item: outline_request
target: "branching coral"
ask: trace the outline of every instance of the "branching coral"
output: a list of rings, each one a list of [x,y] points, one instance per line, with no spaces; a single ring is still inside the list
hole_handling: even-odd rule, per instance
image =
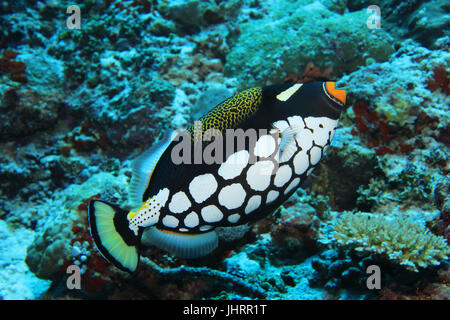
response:
[[[419,267],[424,268],[435,265],[439,265],[442,261],[446,260],[450,253],[450,249],[447,245],[443,237],[433,235],[424,225],[415,221],[402,219],[398,217],[390,219],[380,215],[371,215],[364,213],[345,213],[336,223],[332,237],[332,241],[339,246],[352,246],[356,251],[365,252],[369,252],[386,255],[389,259],[409,269],[417,272]]]

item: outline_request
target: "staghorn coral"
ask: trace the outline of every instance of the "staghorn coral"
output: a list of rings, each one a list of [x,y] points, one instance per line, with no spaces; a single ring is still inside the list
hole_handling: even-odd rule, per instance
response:
[[[410,220],[404,220],[399,217],[393,218],[392,220],[380,215],[372,215],[365,213],[344,213],[334,226],[334,231],[332,235],[332,241],[339,246],[351,246],[357,251],[384,254],[390,259],[412,271],[418,271],[418,267],[425,268],[430,266],[437,265],[446,260],[450,250],[444,238],[433,235],[423,224]]]

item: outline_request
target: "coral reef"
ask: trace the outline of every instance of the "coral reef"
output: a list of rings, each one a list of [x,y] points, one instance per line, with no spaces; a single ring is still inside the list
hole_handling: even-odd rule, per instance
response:
[[[32,272],[42,279],[54,279],[61,271],[62,267],[66,265],[68,261],[76,260],[79,256],[78,252],[81,246],[86,249],[85,238],[77,239],[77,235],[80,231],[78,226],[85,226],[81,228],[87,231],[86,202],[85,195],[97,196],[101,193],[103,197],[109,198],[112,202],[120,199],[121,186],[126,183],[127,177],[123,175],[120,180],[108,173],[99,173],[94,175],[81,185],[72,185],[63,191],[54,195],[53,199],[49,199],[50,205],[45,203],[41,204],[40,208],[50,207],[55,208],[55,212],[46,219],[45,223],[38,229],[42,230],[27,249],[26,262]],[[90,242],[88,247],[92,250],[92,241],[86,232]],[[33,209],[39,211],[39,206]]]
[[[80,3],[81,29],[70,29],[66,27],[68,1],[26,1],[0,1],[0,230],[0,299],[449,299],[449,288],[450,184],[449,41],[448,4],[441,0],[379,0],[382,19],[380,29],[367,28],[369,0],[291,0],[269,1],[131,0],[85,1]],[[130,161],[152,145],[169,129],[185,128],[216,104],[244,88],[282,82],[306,82],[338,80],[337,86],[347,91],[347,107],[323,161],[290,199],[272,215],[241,228],[221,228],[219,247],[209,256],[191,260],[179,259],[143,242],[141,270],[134,278],[111,266],[97,251],[88,230],[86,212],[89,199],[102,198],[129,209],[127,187],[131,176]],[[366,285],[368,265],[377,265],[382,269],[381,290],[369,290]],[[66,285],[68,265],[80,266],[82,289],[70,291]]]
[[[26,248],[33,240],[35,233],[27,228],[20,227],[12,228],[4,221],[0,219],[0,266],[2,271],[0,274],[1,287],[0,285],[0,299],[5,300],[28,299],[33,299],[41,295],[49,289],[51,282],[36,278],[34,274],[30,271],[24,261],[26,254]]]
[[[415,300],[424,299],[448,299],[448,267],[440,270],[433,269],[427,269],[420,272],[416,272],[408,270],[398,264],[394,264],[387,260],[380,259],[380,256],[374,255],[367,252],[359,252],[342,248],[337,251],[333,249],[325,250],[310,262],[315,272],[309,278],[309,284],[314,288],[325,288],[330,298],[340,298],[346,293],[352,297],[359,297],[363,299],[411,299]],[[378,266],[380,271],[380,289],[369,289],[367,283],[370,273],[370,266]]]
[[[347,128],[337,131],[339,132],[333,144],[327,151],[326,166],[319,168],[315,174],[325,183],[314,185],[313,190],[318,194],[324,194],[328,196],[331,202],[340,208],[345,209],[354,208],[357,200],[359,187],[368,184],[371,179],[382,174],[379,169],[380,165],[380,161],[374,150],[366,147],[359,138],[351,135]],[[354,176],[352,180],[346,179],[350,175]]]
[[[225,70],[225,74],[237,77],[241,88],[280,82],[289,74],[299,74],[310,61],[324,69],[332,65],[334,76],[341,76],[344,72],[348,73],[356,70],[358,66],[364,66],[368,60],[381,62],[386,61],[393,52],[393,39],[383,29],[369,30],[366,26],[367,15],[365,10],[341,14],[331,10],[318,1],[304,1],[294,2],[286,0],[275,3],[265,3],[269,7],[265,9],[271,14],[263,18],[250,21],[241,25],[239,38],[228,55]],[[324,41],[324,35],[330,40]],[[317,19],[322,23],[316,24]]]
[[[2,83],[2,94],[0,95],[2,112],[0,116],[0,135],[3,139],[19,137],[26,137],[37,132],[49,130],[55,127],[61,110],[65,107],[63,100],[65,95],[61,90],[61,86],[62,74],[59,61],[39,51],[35,52],[25,50],[19,54],[14,53],[14,57],[23,61],[10,61],[4,64],[10,65],[7,69],[10,75],[11,79],[5,79]],[[17,85],[17,81],[26,82],[26,84]],[[4,50],[3,55],[8,55],[9,50]]]
[[[433,0],[428,1],[418,0],[401,1],[397,0],[384,0],[377,3],[380,9],[381,16],[383,17],[382,28],[386,27],[392,33],[401,35],[403,37],[410,37],[422,43],[428,47],[433,47],[439,38],[449,35],[449,31],[450,19],[446,13],[448,10],[448,5],[445,1]],[[369,1],[365,0],[349,0],[348,4],[350,11],[363,9],[373,4]]]
[[[289,74],[284,78],[283,82],[288,82],[303,83],[317,81],[325,81],[330,80],[330,74],[332,73],[333,67],[331,66],[327,68],[322,72],[319,67],[316,66],[311,62],[307,64],[303,73],[299,75]]]
[[[273,246],[272,255],[278,258],[273,262],[276,266],[280,259],[284,264],[289,263],[290,259],[294,263],[305,258],[310,256],[318,251],[318,244],[317,240],[319,236],[320,219],[317,216],[316,210],[312,206],[298,202],[288,203],[280,208],[277,219],[270,224],[270,231]]]
[[[427,222],[427,227],[435,234],[439,236],[443,236],[446,240],[448,245],[450,242],[450,182],[447,178],[445,180],[437,184],[435,188],[434,193],[436,205],[440,212],[438,216],[433,220]]]
[[[180,25],[181,32],[191,33],[194,32],[198,32],[201,26],[223,22],[228,18],[234,15],[241,6],[241,2],[235,0],[219,3],[216,1],[209,0],[205,1],[193,0],[189,0],[185,1],[166,1],[159,5],[162,14],[166,15],[172,19],[178,24]]]
[[[332,242],[339,246],[351,246],[354,250],[386,255],[391,260],[411,270],[418,272],[420,268],[426,268],[432,266],[438,265],[442,262],[447,260],[450,250],[444,238],[432,234],[427,228],[416,221],[410,220],[405,220],[401,217],[386,217],[379,215],[372,215],[364,213],[353,214],[351,213],[344,213],[336,223],[332,233]]]
[[[26,66],[24,62],[18,61],[14,61],[18,54],[18,53],[11,50],[5,50],[2,57],[0,59],[0,70],[1,72],[9,74],[12,80],[18,82],[27,83],[27,78],[22,74],[25,72]]]
[[[392,56],[388,62],[380,63],[374,63],[342,78],[339,83],[342,87],[349,88],[349,98],[353,103],[354,119],[366,118],[366,123],[357,123],[358,130],[363,133],[370,130],[369,124],[379,125],[382,121],[388,128],[387,132],[381,132],[381,139],[385,141],[392,137],[387,136],[391,125],[395,131],[397,126],[402,125],[413,126],[420,114],[425,113],[426,118],[438,118],[438,128],[442,128],[448,121],[448,115],[445,111],[445,105],[448,99],[445,82],[448,77],[448,69],[450,57],[449,53],[444,50],[431,51],[417,45],[410,40],[403,43],[401,48]],[[443,94],[434,94],[440,87]],[[368,101],[370,105],[364,105],[362,101]]]

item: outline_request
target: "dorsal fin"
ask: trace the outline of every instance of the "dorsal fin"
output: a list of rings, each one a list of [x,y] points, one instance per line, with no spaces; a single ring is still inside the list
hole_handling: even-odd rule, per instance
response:
[[[258,87],[245,90],[227,99],[212,109],[199,119],[201,123],[201,130],[199,129],[195,125],[188,129],[195,142],[203,136],[203,139],[208,138],[202,135],[209,129],[216,129],[220,131],[235,128],[251,116],[256,112],[262,100],[262,88]]]
[[[167,131],[162,139],[153,145],[134,160],[131,165],[132,171],[132,176],[129,188],[129,198],[134,207],[139,207],[144,200],[143,195],[150,181],[153,171],[162,155],[177,133],[176,131],[171,132]]]

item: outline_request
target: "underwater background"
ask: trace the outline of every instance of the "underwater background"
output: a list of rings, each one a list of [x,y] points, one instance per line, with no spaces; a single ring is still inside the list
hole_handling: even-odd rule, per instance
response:
[[[0,2],[0,299],[420,299],[450,299],[449,244],[450,199],[449,164],[450,131],[449,88],[450,1],[440,0],[428,1],[264,0],[168,0],[40,1],[18,0]],[[182,260],[150,245],[144,246],[139,273],[134,278],[106,262],[96,249],[89,234],[86,209],[89,199],[101,198],[127,207],[132,160],[159,140],[167,130],[190,127],[194,120],[228,97],[246,88],[286,82],[304,82],[331,79],[347,91],[347,109],[343,112],[335,137],[320,165],[296,193],[273,214],[239,231],[222,230],[219,248],[205,258]],[[81,289],[67,287],[71,264],[81,268]],[[379,268],[380,286],[370,288],[371,265]]]

